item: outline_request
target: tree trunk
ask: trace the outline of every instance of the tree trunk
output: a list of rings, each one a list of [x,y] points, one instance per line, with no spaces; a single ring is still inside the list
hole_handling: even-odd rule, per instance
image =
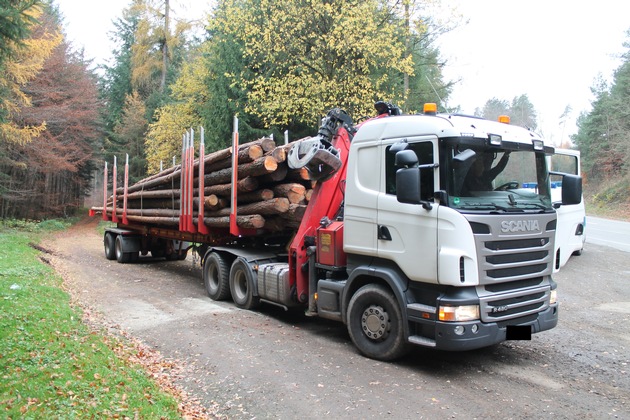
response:
[[[170,34],[169,22],[170,8],[169,0],[165,0],[165,6],[163,35],[162,56],[162,71],[160,83],[160,92],[164,92],[166,81],[166,77],[168,69],[168,56],[169,52],[168,47],[168,41]]]

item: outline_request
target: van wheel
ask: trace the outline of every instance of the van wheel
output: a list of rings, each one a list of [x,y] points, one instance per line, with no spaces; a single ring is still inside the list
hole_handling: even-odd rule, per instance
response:
[[[230,270],[229,282],[232,298],[237,307],[244,309],[253,309],[259,306],[260,300],[258,296],[254,296],[254,286],[255,274],[249,264],[243,258],[237,258],[233,263]]]
[[[105,256],[107,260],[112,260],[116,259],[115,240],[116,239],[115,235],[109,232],[106,232],[104,238],[104,246]]]
[[[402,322],[403,318],[400,307],[393,293],[387,288],[381,285],[369,284],[362,287],[352,296],[348,308],[347,318],[349,334],[353,342],[362,354],[370,358],[385,361],[393,360],[402,356],[409,350],[410,346],[405,339]]]
[[[226,299],[230,297],[230,291],[229,278],[230,270],[227,262],[218,252],[211,252],[205,257],[203,267],[203,277],[206,290],[210,298],[217,301]]]

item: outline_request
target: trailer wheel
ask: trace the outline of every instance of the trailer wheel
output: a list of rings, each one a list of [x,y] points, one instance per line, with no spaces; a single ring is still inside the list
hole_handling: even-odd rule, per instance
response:
[[[132,257],[131,253],[126,253],[122,251],[122,239],[120,235],[116,237],[115,244],[115,253],[116,259],[118,263],[127,263],[131,261]]]
[[[106,232],[104,238],[104,246],[105,256],[107,260],[112,260],[116,259],[115,240],[115,235],[109,232]]]
[[[259,297],[253,295],[255,274],[249,264],[241,258],[237,258],[231,266],[229,280],[230,290],[233,300],[237,307],[244,309],[253,309],[259,306],[260,301]]]
[[[203,266],[203,276],[205,287],[210,298],[217,301],[227,299],[230,295],[230,288],[229,279],[230,269],[228,264],[224,258],[217,252],[210,252],[205,258]]]
[[[409,345],[405,340],[402,322],[403,318],[398,302],[392,292],[384,286],[375,284],[369,284],[360,288],[351,298],[348,309],[347,318],[349,335],[355,345],[363,355],[377,360],[390,361],[402,356],[408,351]]]

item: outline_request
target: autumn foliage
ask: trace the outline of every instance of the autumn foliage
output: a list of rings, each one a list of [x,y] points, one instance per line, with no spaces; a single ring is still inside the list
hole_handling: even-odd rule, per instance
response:
[[[18,127],[35,127],[45,125],[46,130],[41,130],[36,137],[28,141],[0,141],[0,190],[2,194],[0,202],[3,217],[39,218],[46,216],[63,216],[82,205],[82,197],[90,178],[89,174],[94,152],[94,146],[98,138],[98,108],[99,104],[95,79],[87,69],[87,63],[78,55],[72,51],[66,42],[61,42],[43,63],[36,77],[23,84],[21,92],[29,101],[23,101],[21,107],[13,116],[11,123]],[[54,19],[45,15],[35,33],[55,33],[57,29]]]

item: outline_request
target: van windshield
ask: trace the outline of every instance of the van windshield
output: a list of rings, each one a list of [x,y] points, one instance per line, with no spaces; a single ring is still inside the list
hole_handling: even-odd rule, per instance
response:
[[[446,160],[441,167],[446,168],[446,181],[450,207],[462,210],[481,211],[529,212],[552,211],[550,192],[549,175],[544,154],[532,151],[477,147],[466,147],[463,151],[457,146],[447,146],[446,152],[442,156]]]

